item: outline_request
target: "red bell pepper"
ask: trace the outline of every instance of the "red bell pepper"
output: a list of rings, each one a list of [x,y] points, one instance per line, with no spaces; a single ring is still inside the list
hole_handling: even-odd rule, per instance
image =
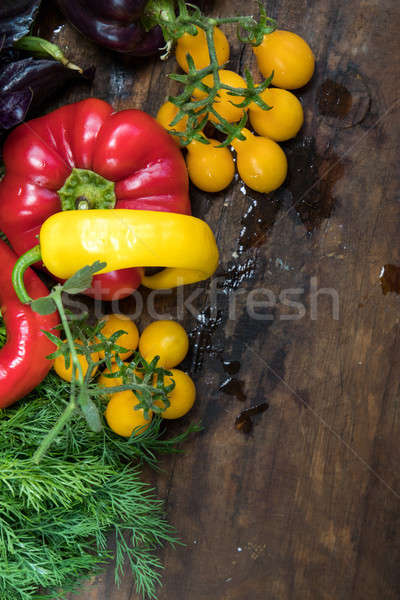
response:
[[[17,257],[4,241],[0,241],[0,306],[7,333],[6,343],[0,350],[0,409],[9,406],[33,390],[46,376],[52,365],[52,361],[45,357],[55,351],[55,345],[44,335],[43,330],[51,331],[59,322],[58,313],[42,316],[32,310],[29,305],[20,303],[12,284],[12,273]],[[25,274],[25,283],[30,290],[30,294],[33,299],[48,295],[48,290],[32,269],[28,269]],[[53,335],[58,335],[57,330],[52,330]]]
[[[62,107],[47,115],[21,124],[9,135],[4,146],[3,157],[7,173],[0,183],[0,225],[16,252],[22,254],[37,244],[37,236],[43,222],[52,214],[59,211],[80,208],[121,208],[163,211],[190,214],[187,170],[181,153],[169,134],[151,117],[142,111],[131,109],[115,112],[109,104],[101,100],[92,98]],[[94,284],[103,299],[116,299],[128,296],[140,283],[140,274],[137,269],[125,269],[120,271],[94,276]]]

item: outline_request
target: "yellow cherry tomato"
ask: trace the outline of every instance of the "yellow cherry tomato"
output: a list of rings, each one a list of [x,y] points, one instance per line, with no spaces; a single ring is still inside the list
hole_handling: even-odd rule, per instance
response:
[[[273,33],[265,35],[262,43],[258,46],[252,47],[256,56],[259,69],[265,78],[269,77],[273,70],[274,74],[272,82],[274,86],[286,89],[296,89],[305,86],[313,75],[315,64],[313,52],[305,40],[296,34],[285,30],[275,30]]]
[[[109,388],[118,386],[123,385],[123,377],[116,377],[112,378],[105,375],[119,371],[120,367],[116,363],[112,363],[111,371],[106,368],[99,376],[97,381],[98,385],[105,388]],[[134,372],[139,379],[143,379],[144,375],[143,373],[136,369]],[[104,393],[108,393],[105,389]]]
[[[175,386],[171,393],[167,395],[171,405],[161,413],[161,416],[166,419],[176,419],[185,415],[192,407],[195,401],[196,391],[194,383],[188,374],[178,369],[171,369],[172,377],[168,376],[164,377],[164,385],[170,385],[174,380]],[[165,404],[160,400],[155,403],[162,408]]]
[[[244,96],[230,96],[228,90],[221,89],[212,107],[218,114],[231,123],[239,121],[243,115],[246,109],[234,106],[244,101]],[[246,88],[246,81],[239,75],[233,71],[221,69],[219,72],[220,81],[224,84],[236,88]],[[206,92],[196,88],[192,95],[197,99],[202,99],[208,96]],[[202,79],[202,83],[212,88],[214,82],[213,75],[211,74]],[[218,118],[210,112],[209,117],[209,121],[217,122]]]
[[[183,117],[177,124],[172,127],[171,128],[170,124],[176,116],[178,112],[178,108],[171,102],[167,100],[160,108],[157,114],[156,119],[167,131],[175,130],[181,132],[185,131],[187,122],[187,117]],[[180,138],[175,135],[171,134],[171,136],[179,147],[181,144]]]
[[[111,371],[107,368],[102,372],[98,378],[97,382],[99,386],[108,388],[109,387],[113,387],[123,385],[122,377],[117,377],[112,378],[110,377],[106,377],[106,375],[117,372],[121,369],[117,363],[113,363],[112,366]]]
[[[206,67],[210,64],[210,60],[206,37],[204,30],[196,27],[198,34],[195,36],[185,33],[178,41],[176,47],[176,59],[181,68],[188,73],[188,66],[186,56],[188,54],[192,55],[196,69],[199,70]],[[218,64],[223,66],[229,59],[230,52],[228,40],[223,32],[218,27],[214,27],[214,42]]]
[[[66,381],[71,382],[72,380],[72,373],[73,371],[72,360],[70,360],[70,365],[68,369],[66,368],[64,356],[59,356],[54,359],[53,367],[56,372],[60,377]],[[81,354],[78,354],[78,359],[81,366],[83,376],[85,376],[87,372],[88,368],[88,362],[85,356]],[[90,355],[94,363],[99,361],[99,353],[95,352]],[[96,374],[97,369],[97,365],[93,370],[92,375]],[[75,340],[75,344],[81,344],[80,340]]]
[[[119,314],[111,314],[104,317],[105,324],[101,330],[101,333],[108,338],[117,331],[122,330],[126,332],[116,340],[116,344],[127,349],[127,352],[121,353],[120,358],[124,360],[133,354],[138,345],[139,337],[139,333],[136,324],[127,317]],[[104,351],[100,351],[100,359],[105,357]]]
[[[157,114],[156,120],[168,131],[177,130],[175,131],[184,132],[186,128],[188,119],[187,116],[183,117],[177,124],[172,127],[171,128],[170,124],[176,116],[178,112],[178,107],[171,102],[167,100],[160,108]],[[184,146],[181,138],[171,133],[171,136],[177,144],[179,146]],[[202,114],[200,118],[204,118],[204,114]],[[202,119],[198,118],[197,123]]]
[[[126,391],[118,392],[112,395],[105,411],[105,416],[110,429],[119,435],[126,437],[130,437],[134,431],[135,436],[141,434],[148,428],[153,416],[150,410],[148,419],[145,418],[143,409],[135,410],[135,407],[138,403],[138,399],[130,389]]]
[[[290,92],[284,89],[274,88],[269,88],[260,94],[261,98],[267,105],[273,107],[269,110],[264,110],[255,103],[250,104],[249,112],[250,122],[254,129],[259,135],[267,137],[276,141],[284,141],[296,136],[302,125],[304,118],[302,105],[296,96]]]
[[[237,152],[237,166],[239,174],[243,181],[253,190],[263,193],[268,193],[280,187],[286,178],[287,172],[287,162],[286,155],[277,143],[267,138],[253,135],[249,130],[243,128],[242,132],[247,139],[243,141],[235,139],[232,144]]]
[[[186,159],[189,177],[192,182],[200,189],[207,192],[218,192],[226,188],[232,181],[235,172],[234,163],[231,153],[227,147],[218,147],[221,143],[214,139],[209,139],[209,144],[204,144],[195,139],[187,146],[188,152]]]
[[[139,350],[144,359],[149,362],[156,356],[160,356],[157,366],[163,367],[169,369],[179,364],[185,357],[188,351],[189,346],[189,342],[187,334],[183,327],[177,322],[166,320],[159,320],[152,323],[145,328],[139,340]]]

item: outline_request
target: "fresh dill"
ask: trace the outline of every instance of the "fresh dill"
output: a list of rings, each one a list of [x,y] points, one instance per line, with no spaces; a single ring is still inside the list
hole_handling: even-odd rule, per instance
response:
[[[136,583],[137,592],[144,598],[155,598],[162,566],[155,551],[165,544],[177,544],[176,536],[164,516],[163,504],[148,485],[141,480],[140,463],[144,461],[156,468],[158,453],[180,452],[179,444],[200,427],[193,425],[181,435],[171,439],[162,438],[161,420],[158,416],[143,434],[128,440],[118,436],[105,427],[97,433],[89,429],[83,416],[78,414],[66,424],[38,465],[32,460],[39,441],[53,428],[69,400],[69,385],[51,372],[41,385],[17,406],[0,411],[0,600],[25,600],[62,598],[64,592],[72,590],[82,577],[93,575],[109,561],[115,558],[115,580],[117,584],[128,564]]]

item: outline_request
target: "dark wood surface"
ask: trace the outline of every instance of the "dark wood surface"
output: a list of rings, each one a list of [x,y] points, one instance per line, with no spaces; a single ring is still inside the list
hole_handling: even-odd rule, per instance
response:
[[[297,140],[283,145],[289,154],[289,179],[282,189],[269,198],[254,194],[237,181],[224,193],[211,196],[192,189],[193,212],[209,222],[218,237],[221,259],[217,316],[208,312],[207,283],[194,303],[201,314],[197,318],[185,312],[184,323],[191,332],[192,352],[185,364],[197,382],[198,402],[186,422],[170,425],[171,432],[179,431],[191,420],[203,420],[204,432],[190,439],[183,456],[162,459],[163,473],[145,473],[166,500],[169,517],[187,546],[162,552],[166,575],[158,600],[394,600],[400,598],[399,553],[399,375],[400,361],[399,306],[400,230],[396,175],[398,167],[399,104],[398,100],[399,8],[397,1],[270,0],[266,9],[284,27],[305,36],[317,56],[317,69],[312,83],[299,93],[305,107],[305,125]],[[177,69],[173,58],[163,64],[155,58],[136,64],[103,51],[81,38],[54,10],[42,16],[42,33],[66,47],[74,62],[97,65],[97,74],[93,87],[75,87],[64,94],[58,103],[94,95],[112,102],[116,108],[139,107],[153,114],[174,86],[165,75]],[[132,580],[126,575],[119,590],[114,587],[111,568],[84,588],[78,597],[87,600],[136,600]],[[303,304],[305,316],[292,320],[300,311],[279,301],[273,307],[256,310],[272,318],[256,321],[245,308],[250,290],[268,289],[278,298],[283,290],[292,289],[290,298]],[[254,429],[248,434],[235,430],[234,420],[243,409],[267,400],[270,409],[254,418]],[[256,2],[218,0],[205,6],[214,15],[256,11]],[[227,30],[233,48],[231,66],[242,73],[245,65],[257,72],[251,50],[242,51],[232,30]],[[158,300],[158,307],[175,317],[176,292]],[[229,316],[228,303],[236,295],[236,313]],[[332,294],[337,294],[339,313],[333,314]],[[316,296],[312,286],[332,290]],[[266,301],[265,291],[254,298]],[[195,286],[184,290],[186,299]],[[121,308],[129,310],[129,300]]]

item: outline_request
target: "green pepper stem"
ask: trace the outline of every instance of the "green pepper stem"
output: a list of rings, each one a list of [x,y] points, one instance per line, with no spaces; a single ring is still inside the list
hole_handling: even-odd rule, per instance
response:
[[[106,179],[97,173],[87,169],[73,168],[69,176],[65,181],[63,187],[57,191],[60,199],[62,210],[91,209],[114,209],[116,202],[115,187],[115,183]]]
[[[14,289],[20,301],[25,304],[32,302],[32,299],[29,295],[25,287],[24,278],[25,271],[33,264],[41,260],[41,256],[40,245],[36,246],[19,257],[14,267],[12,274],[12,281]]]

